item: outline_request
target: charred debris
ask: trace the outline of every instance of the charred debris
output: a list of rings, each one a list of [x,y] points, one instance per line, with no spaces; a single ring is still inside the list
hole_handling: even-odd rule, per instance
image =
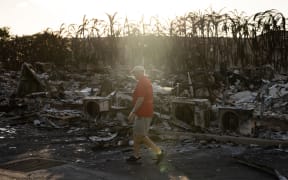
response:
[[[288,137],[288,76],[284,74],[278,74],[269,65],[258,68],[236,68],[229,70],[214,71],[208,72],[200,69],[196,71],[177,74],[167,74],[159,69],[151,68],[146,70],[153,83],[155,110],[151,131],[153,138],[164,141],[170,139],[197,139],[199,144],[206,145],[218,143],[243,144],[257,147],[262,151],[266,152],[264,147],[274,147],[280,152],[287,153]],[[114,68],[106,67],[99,72],[93,69],[83,72],[70,72],[66,70],[58,70],[51,64],[38,62],[34,66],[24,62],[18,72],[1,70],[0,81],[1,85],[0,94],[0,139],[9,139],[13,141],[19,141],[23,138],[37,137],[38,141],[31,141],[33,145],[41,144],[89,142],[93,145],[93,150],[100,150],[104,148],[109,148],[130,146],[131,126],[127,122],[127,116],[131,108],[132,92],[136,82],[129,74],[129,67],[122,65]],[[277,170],[255,162],[251,156],[256,157],[254,151],[234,158],[238,162],[250,166],[256,167],[278,177]]]
[[[155,105],[154,122],[155,130],[167,130],[220,135],[225,135],[249,137],[273,140],[281,140],[285,142],[288,138],[288,113],[288,98],[288,75],[278,74],[268,65],[257,69],[233,69],[229,71],[208,72],[200,70],[178,74],[166,74],[158,69],[148,69],[147,73],[153,82]],[[129,74],[129,66],[119,66],[114,69],[110,67],[104,68],[102,72],[98,73],[92,70],[83,73],[75,72],[61,72],[56,70],[52,64],[44,63],[37,63],[38,68],[27,63],[23,63],[20,71],[7,71],[1,70],[1,102],[0,107],[1,124],[7,123],[7,125],[15,126],[26,123],[33,124],[35,128],[72,128],[74,123],[78,128],[96,128],[129,129],[126,121],[127,115],[131,107],[132,92],[136,81]]]

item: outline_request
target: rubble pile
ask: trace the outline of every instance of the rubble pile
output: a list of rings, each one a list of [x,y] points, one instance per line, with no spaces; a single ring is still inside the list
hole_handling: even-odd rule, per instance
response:
[[[228,134],[239,133],[243,135],[257,137],[268,137],[262,134],[263,132],[280,131],[284,136],[288,126],[287,118],[288,79],[286,75],[277,74],[268,65],[258,69],[250,67],[242,70],[235,68],[229,71],[224,69],[218,72],[207,72],[203,70],[188,73],[168,75],[161,71],[154,68],[148,70],[147,75],[150,73],[154,92],[155,110],[154,124],[162,128],[199,132]],[[131,107],[132,92],[136,82],[129,74],[129,68],[124,66],[112,70],[109,66],[105,71],[98,73],[91,70],[80,73],[53,70],[52,65],[40,63],[36,63],[35,69],[29,64],[23,63],[21,71],[2,72],[1,78],[1,118],[34,113],[36,117],[32,121],[37,127],[51,126],[55,128],[68,127],[70,122],[85,122],[97,124],[105,119],[116,121],[119,116],[123,125],[128,112]],[[107,98],[106,109],[104,107],[103,98]],[[85,99],[91,102],[85,104]],[[278,137],[272,135],[268,138]],[[285,136],[279,139],[286,139]],[[88,117],[90,113],[93,117]],[[85,123],[80,125],[85,127]],[[98,99],[96,103],[92,102]]]
[[[180,152],[191,149],[211,149],[216,150],[227,145],[234,147],[239,145],[240,149],[244,147],[248,150],[259,149],[255,152],[248,151],[232,158],[236,161],[249,166],[255,166],[279,178],[287,175],[285,164],[279,167],[271,162],[272,155],[284,153],[283,158],[286,158],[288,134],[288,76],[284,74],[277,74],[270,67],[259,68],[235,69],[211,72],[200,70],[175,74],[168,74],[154,68],[147,70],[147,74],[152,82],[154,97],[154,115],[151,128],[151,138],[162,142],[179,141],[186,146]],[[1,147],[7,147],[1,149],[2,154],[20,153],[23,145],[34,147],[43,146],[48,150],[52,144],[59,148],[50,151],[56,154],[63,146],[74,147],[74,151],[80,156],[85,154],[89,156],[94,152],[105,152],[109,154],[111,149],[126,151],[132,151],[128,148],[134,143],[130,140],[132,135],[132,125],[128,123],[127,118],[132,106],[132,93],[137,81],[130,75],[128,66],[118,66],[113,69],[108,67],[98,71],[94,69],[74,71],[65,69],[54,69],[53,65],[37,63],[33,66],[25,62],[19,71],[7,71],[1,70],[0,81],[0,135]],[[262,162],[257,158],[263,149],[261,146],[274,147],[262,155],[270,161]],[[87,161],[78,157],[74,159],[77,164]]]
[[[167,74],[154,68],[146,70],[153,84],[155,110],[152,129],[206,133],[218,135],[246,136],[282,140],[287,140],[288,118],[287,110],[288,86],[288,76],[276,74],[270,67],[266,67],[256,69],[249,68],[242,70],[235,68],[230,71],[223,69],[218,72],[208,72],[204,70],[178,74]],[[76,72],[53,69],[53,65],[37,63],[35,68],[25,62],[19,72],[2,70],[0,78],[1,87],[0,98],[0,110],[1,124],[9,122],[21,130],[21,125],[25,122],[36,128],[63,129],[70,134],[76,130],[83,132],[87,129],[97,129],[97,133],[89,136],[88,140],[94,142],[98,141],[111,142],[115,145],[130,144],[122,141],[129,135],[131,127],[127,122],[127,116],[131,108],[132,94],[136,81],[129,74],[129,68],[125,66],[119,66],[113,70],[108,66],[104,71],[98,72],[91,70],[83,72]]]

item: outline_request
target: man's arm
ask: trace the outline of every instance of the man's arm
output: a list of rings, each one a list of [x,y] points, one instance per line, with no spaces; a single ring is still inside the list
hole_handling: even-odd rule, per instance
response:
[[[134,106],[131,112],[133,113],[138,112],[136,111],[140,108],[144,101],[144,97],[138,97]]]
[[[135,112],[140,108],[144,101],[144,97],[138,97],[134,106],[128,117],[128,119],[131,123],[134,119],[135,117]]]

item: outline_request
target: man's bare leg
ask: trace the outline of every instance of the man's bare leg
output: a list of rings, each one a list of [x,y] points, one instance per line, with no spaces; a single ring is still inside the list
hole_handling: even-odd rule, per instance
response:
[[[142,138],[143,140],[142,136],[138,135],[134,135],[133,138],[134,142],[133,147],[134,151],[134,155],[136,158],[140,157],[140,146],[142,142]]]
[[[155,154],[161,154],[161,149],[147,136],[143,136],[142,141],[143,139],[143,143],[147,146],[150,147]]]

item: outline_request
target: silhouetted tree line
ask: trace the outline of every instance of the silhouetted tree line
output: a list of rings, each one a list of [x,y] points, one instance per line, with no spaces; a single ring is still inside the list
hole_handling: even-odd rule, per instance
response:
[[[269,10],[257,13],[251,16],[246,16],[242,13],[235,11],[227,13],[217,12],[210,9],[203,12],[190,12],[171,20],[164,20],[159,17],[153,17],[147,19],[143,16],[141,20],[136,22],[128,19],[128,16],[124,20],[117,17],[117,13],[112,14],[107,14],[108,21],[94,18],[89,20],[84,16],[81,25],[72,24],[68,25],[62,24],[58,31],[53,31],[48,29],[43,32],[29,36],[15,37],[9,34],[9,27],[0,28],[0,60],[9,67],[17,67],[24,61],[32,63],[38,61],[55,63],[58,66],[86,64],[91,64],[101,66],[113,66],[117,64],[127,64],[132,65],[136,64],[155,65],[164,69],[174,71],[184,71],[193,68],[215,69],[222,65],[227,67],[232,66],[238,66],[242,67],[253,66],[259,66],[269,64],[279,71],[286,71],[288,67],[287,58],[288,47],[286,27],[286,19],[282,13],[274,9]]]

